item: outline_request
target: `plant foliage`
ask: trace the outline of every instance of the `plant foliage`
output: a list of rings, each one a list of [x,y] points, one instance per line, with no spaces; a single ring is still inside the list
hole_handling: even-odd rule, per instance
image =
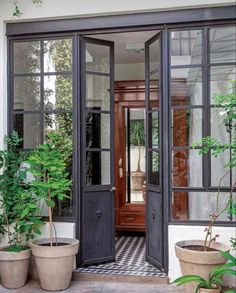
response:
[[[29,155],[28,162],[31,166],[30,169],[36,180],[32,181],[31,187],[36,196],[45,202],[48,208],[50,231],[50,235],[49,235],[51,246],[53,245],[52,236],[52,226],[53,228],[52,215],[53,209],[55,205],[56,200],[62,200],[70,196],[67,195],[70,190],[71,186],[71,182],[68,178],[69,174],[66,170],[66,164],[63,157],[62,153],[58,150],[57,145],[58,139],[58,135],[52,132],[47,135],[47,139],[45,143],[40,145]]]
[[[39,214],[39,210],[36,197],[27,181],[27,174],[30,170],[22,165],[27,161],[27,152],[19,151],[18,148],[22,140],[14,130],[10,137],[5,137],[5,143],[8,149],[0,151],[0,168],[1,170],[0,179],[0,231],[2,234],[6,233],[8,237],[9,246],[8,250],[18,252],[22,250],[27,246],[27,242],[35,237],[36,234],[40,234],[39,225],[43,223]]]

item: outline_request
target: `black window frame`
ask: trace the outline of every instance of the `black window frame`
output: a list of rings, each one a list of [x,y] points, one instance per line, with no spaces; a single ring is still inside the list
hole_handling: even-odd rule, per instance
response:
[[[56,221],[71,222],[75,222],[79,221],[80,191],[82,187],[81,181],[79,177],[80,171],[80,158],[81,154],[78,140],[81,136],[79,117],[81,109],[78,98],[80,97],[80,83],[76,82],[80,79],[80,63],[79,36],[94,34],[122,32],[128,32],[144,30],[163,30],[163,47],[170,52],[169,47],[169,33],[171,29],[197,29],[201,26],[205,31],[210,27],[231,25],[235,23],[235,5],[230,6],[186,9],[176,11],[172,11],[139,13],[123,15],[88,17],[73,19],[51,20],[16,23],[9,23],[6,27],[6,33],[8,37],[8,134],[12,129],[12,76],[11,76],[13,60],[12,51],[12,42],[22,40],[36,40],[66,37],[73,37],[73,52],[72,56],[73,64],[72,74],[73,84],[73,120],[74,152],[73,167],[74,188],[75,188],[73,203],[73,216],[55,218]],[[163,81],[163,88],[165,95],[163,98],[163,118],[163,130],[168,132],[167,138],[163,143],[165,155],[169,158],[169,165],[165,164],[162,166],[166,169],[164,172],[163,177],[169,176],[169,180],[164,178],[164,194],[168,194],[164,198],[164,211],[165,224],[186,225],[205,225],[208,221],[172,221],[170,213],[171,203],[171,186],[170,182],[171,176],[170,160],[171,156],[170,151],[171,128],[169,111],[170,107],[168,99],[170,95],[170,57],[166,53],[163,57],[163,73],[165,77]],[[235,222],[219,222],[216,224],[224,226],[231,226]],[[203,74],[209,78],[208,63],[205,67]],[[205,86],[204,91],[209,91],[209,86]],[[168,18],[168,23],[165,22]]]

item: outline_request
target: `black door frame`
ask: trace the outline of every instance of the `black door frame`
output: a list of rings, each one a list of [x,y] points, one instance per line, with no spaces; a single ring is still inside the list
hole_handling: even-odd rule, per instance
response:
[[[162,82],[163,88],[163,106],[162,108],[166,123],[163,123],[163,132],[164,136],[163,143],[163,157],[166,158],[163,162],[163,191],[166,196],[163,197],[164,201],[163,205],[164,213],[164,244],[164,270],[168,273],[168,225],[170,217],[170,191],[169,180],[170,172],[169,131],[170,127],[169,110],[169,49],[168,30],[172,28],[186,28],[213,25],[232,24],[235,20],[235,5],[226,6],[184,9],[171,11],[149,12],[113,15],[51,20],[6,23],[6,34],[8,37],[8,48],[7,52],[8,58],[7,70],[8,76],[8,132],[12,132],[12,76],[12,42],[19,40],[37,40],[41,38],[48,39],[63,36],[72,36],[74,41],[73,52],[74,60],[77,65],[73,67],[74,97],[74,102],[73,117],[77,120],[73,122],[74,128],[75,147],[81,136],[80,121],[79,122],[81,109],[78,100],[80,96],[80,83],[77,83],[81,76],[79,71],[80,65],[80,50],[77,37],[95,34],[139,31],[144,30],[162,30],[163,34],[162,46],[163,48],[163,76],[165,77]],[[78,146],[74,153],[74,164],[79,169],[72,175],[75,179],[74,214],[73,218],[58,218],[57,221],[76,222],[76,234],[80,239],[80,228],[78,224],[80,220],[81,208],[81,201],[80,197],[82,185],[79,176],[81,169],[80,163],[81,151]],[[188,225],[195,225],[206,224],[196,221],[192,223]],[[76,264],[80,263],[79,256]],[[228,226],[223,223],[222,225]],[[181,222],[176,224],[182,224]]]

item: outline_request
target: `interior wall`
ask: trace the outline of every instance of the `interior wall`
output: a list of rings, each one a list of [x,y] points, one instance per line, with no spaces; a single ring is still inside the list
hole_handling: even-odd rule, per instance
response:
[[[144,63],[135,63],[131,64],[116,64],[115,67],[115,79],[116,81],[127,80],[144,80],[145,76],[145,67]]]

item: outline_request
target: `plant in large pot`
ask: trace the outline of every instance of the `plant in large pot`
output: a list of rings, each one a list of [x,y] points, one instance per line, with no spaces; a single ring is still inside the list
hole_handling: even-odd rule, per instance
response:
[[[131,123],[130,134],[130,142],[133,147],[133,150],[136,146],[138,150],[137,170],[131,172],[132,184],[132,188],[135,190],[141,190],[144,183],[145,178],[145,174],[141,169],[140,165],[141,159],[141,152],[142,148],[145,144],[145,134],[144,125],[143,121],[134,121]]]
[[[29,241],[33,239],[36,234],[40,234],[39,225],[43,223],[39,216],[39,209],[37,205],[37,199],[27,182],[28,169],[24,165],[27,158],[27,153],[23,151],[18,151],[22,139],[20,139],[17,133],[13,131],[10,137],[5,137],[5,143],[8,149],[0,151],[0,167],[1,171],[0,178],[0,233],[7,237],[8,245],[0,248],[0,275],[3,286],[7,288],[20,288],[26,283],[27,279],[31,253],[29,245]]]
[[[195,291],[195,293],[220,293],[221,291],[221,287],[223,282],[221,277],[227,274],[231,275],[236,276],[236,271],[232,269],[232,268],[236,266],[236,259],[234,256],[227,252],[221,252],[221,253],[228,261],[228,263],[217,267],[213,268],[209,274],[208,278],[206,279],[201,276],[197,275],[185,275],[174,280],[172,283],[177,285],[180,286],[186,284],[190,282],[195,282],[197,285]],[[228,293],[233,292],[234,291],[230,290],[225,293]]]
[[[232,210],[235,205],[233,198],[233,192],[235,189],[236,182],[233,182],[225,204],[221,203],[221,185],[223,180],[232,170],[236,168],[236,111],[235,107],[236,101],[235,91],[233,89],[232,93],[224,95],[215,95],[216,106],[224,107],[221,113],[223,117],[223,121],[230,136],[230,141],[224,144],[215,138],[213,137],[204,137],[201,141],[194,144],[193,147],[201,146],[200,154],[205,154],[209,153],[216,158],[226,150],[231,150],[231,155],[229,159],[224,165],[227,170],[220,180],[215,200],[216,211],[210,215],[210,220],[209,224],[205,229],[205,240],[187,240],[176,243],[175,248],[176,254],[179,259],[182,273],[184,275],[192,274],[201,276],[202,278],[207,279],[211,270],[216,266],[223,265],[226,261],[225,254],[222,255],[221,251],[226,252],[230,250],[228,246],[216,241],[219,235],[214,235],[213,231],[213,227],[215,223],[219,218],[222,215],[228,210],[230,210],[232,218]],[[195,283],[191,283],[186,285],[188,293],[194,292],[196,287]]]
[[[63,238],[56,238],[56,231],[53,223],[52,216],[56,201],[65,199],[71,188],[71,181],[68,179],[69,175],[66,170],[66,166],[63,155],[59,150],[57,146],[58,140],[58,135],[54,133],[49,133],[46,142],[43,144],[38,146],[30,155],[28,160],[31,167],[31,171],[37,180],[31,182],[34,193],[46,203],[48,209],[49,223],[49,234],[47,239],[40,239],[33,241],[31,245],[32,253],[35,256],[36,264],[38,270],[41,286],[44,290],[55,291],[62,290],[68,288],[70,285],[74,263],[75,255],[78,253],[79,241],[75,239]],[[55,233],[55,237],[53,237],[53,230]]]

